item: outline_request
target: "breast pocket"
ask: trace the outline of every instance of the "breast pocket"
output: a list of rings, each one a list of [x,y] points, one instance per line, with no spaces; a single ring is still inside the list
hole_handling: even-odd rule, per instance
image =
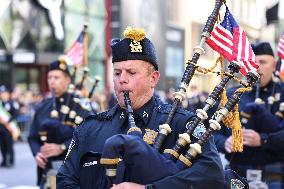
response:
[[[82,189],[105,189],[107,186],[107,180],[106,176],[105,169],[99,162],[101,157],[101,153],[93,152],[87,152],[87,153],[83,155],[80,161],[81,168],[80,171],[80,184]]]

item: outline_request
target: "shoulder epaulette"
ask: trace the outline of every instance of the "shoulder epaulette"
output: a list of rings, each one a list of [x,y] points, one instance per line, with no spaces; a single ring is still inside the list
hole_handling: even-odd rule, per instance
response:
[[[169,113],[171,111],[172,107],[170,104],[161,104],[157,106],[156,109],[158,112],[163,113]]]
[[[52,101],[52,99],[50,98],[46,98],[42,100],[42,101],[35,105],[35,109],[37,110],[42,108],[42,106],[43,106],[47,105],[45,104]]]
[[[91,114],[91,118],[98,119],[96,120],[102,121],[107,120],[111,120],[113,117],[117,108],[117,104],[116,106],[107,111],[92,115]]]
[[[185,115],[188,114],[189,114],[189,113],[194,115],[195,114],[183,108],[178,108],[177,111],[178,113],[185,114]]]
[[[171,110],[173,106],[170,104],[161,104],[163,105],[158,105],[156,108],[157,111],[161,113],[170,113]],[[188,115],[186,114],[190,114],[194,115],[194,113],[192,113],[182,108],[177,108],[176,112],[181,114]]]
[[[93,115],[90,115],[85,118],[85,120],[89,120],[96,117],[96,114],[91,114]]]

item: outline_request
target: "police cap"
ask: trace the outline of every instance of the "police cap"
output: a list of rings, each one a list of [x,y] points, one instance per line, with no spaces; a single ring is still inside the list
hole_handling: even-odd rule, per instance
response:
[[[252,44],[252,50],[254,51],[255,55],[269,55],[274,56],[274,55],[271,45],[267,42],[259,42],[261,43],[256,43]]]
[[[129,60],[142,60],[150,63],[154,66],[156,70],[158,70],[157,57],[155,48],[152,42],[146,37],[144,36],[146,35],[144,30],[142,29],[136,28],[132,28],[128,27],[124,32],[125,39],[113,39],[111,43],[112,52],[113,58],[112,57],[112,62],[117,62]]]
[[[69,71],[67,63],[64,58],[60,57],[59,56],[58,60],[51,62],[49,66],[49,71],[55,70],[59,70],[65,73],[69,76],[71,76],[70,71]]]

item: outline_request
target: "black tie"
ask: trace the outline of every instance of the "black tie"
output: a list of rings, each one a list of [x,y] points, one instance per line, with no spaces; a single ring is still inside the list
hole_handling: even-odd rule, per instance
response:
[[[134,113],[134,117],[135,123],[137,127],[142,128],[143,126],[143,121],[140,116],[136,113]]]

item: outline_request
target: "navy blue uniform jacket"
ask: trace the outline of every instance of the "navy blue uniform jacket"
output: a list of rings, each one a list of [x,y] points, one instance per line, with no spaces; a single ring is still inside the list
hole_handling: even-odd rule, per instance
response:
[[[84,155],[91,151],[100,154],[106,140],[113,135],[126,132],[128,128],[127,123],[127,113],[117,105],[115,107],[106,112],[92,116],[86,119],[81,126],[76,129],[68,151],[65,163],[61,167],[57,176],[57,188],[88,188],[105,189],[107,184],[105,173],[105,169],[98,162],[99,159],[94,158],[91,164],[86,165],[82,159]],[[194,162],[192,167],[182,171],[174,175],[163,178],[154,182],[157,189],[171,189],[176,188],[180,189],[197,188],[223,188],[224,178],[221,162],[212,137],[211,137],[204,147],[203,152]],[[142,107],[142,108],[135,112],[143,121],[142,125],[137,124],[144,133],[147,128],[158,132],[159,125],[165,123],[168,115],[171,109],[171,105],[164,105],[158,98],[153,98]],[[192,119],[194,115],[186,110],[179,109],[175,114],[174,118],[171,124],[172,131],[164,143],[163,148],[172,148],[176,141],[179,134],[185,130],[186,123]],[[124,174],[124,181],[128,181]],[[197,140],[192,137],[193,143]],[[155,174],[155,169],[152,173]]]

